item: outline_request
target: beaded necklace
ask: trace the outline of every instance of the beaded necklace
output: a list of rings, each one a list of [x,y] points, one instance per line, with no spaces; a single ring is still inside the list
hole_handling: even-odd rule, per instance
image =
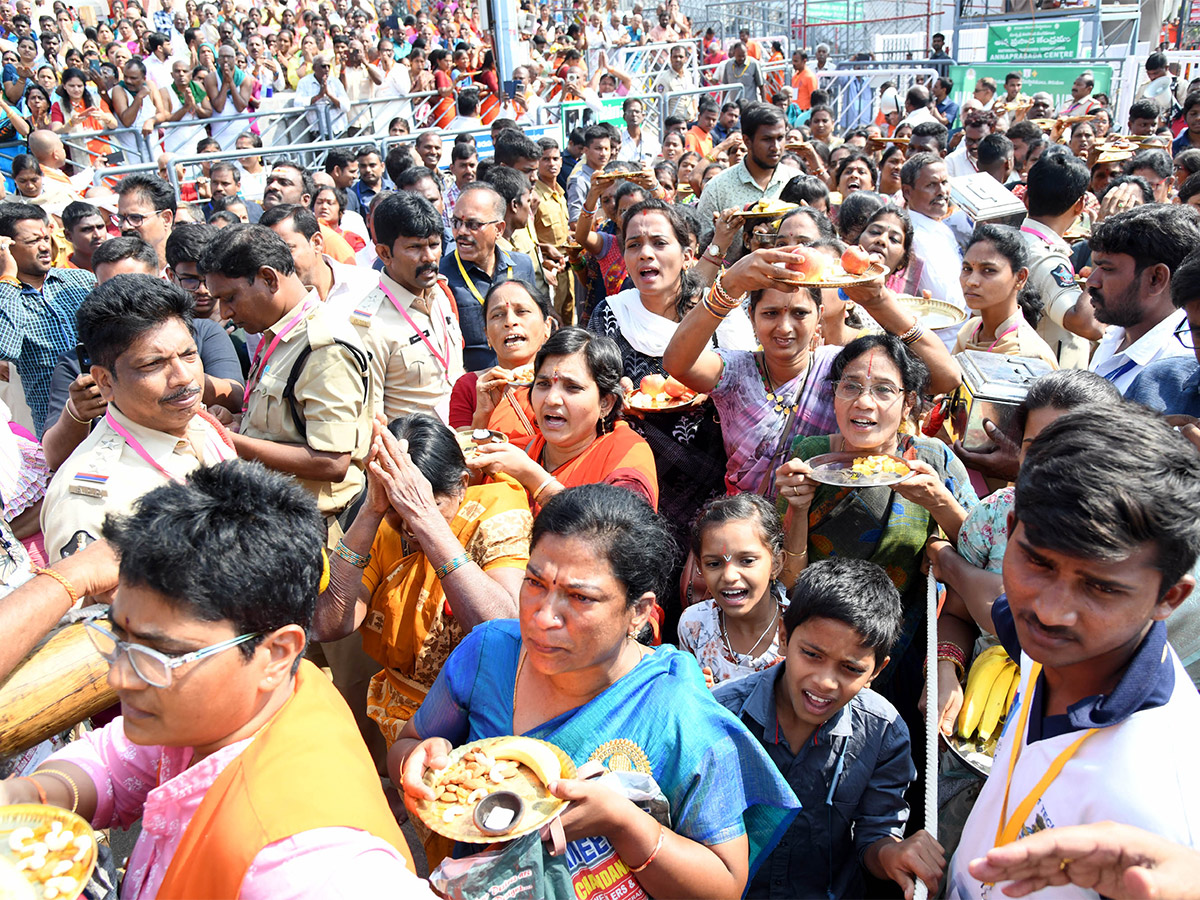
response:
[[[757,352],[755,358],[756,365],[763,382],[764,391],[769,401],[774,404],[774,410],[786,416],[790,415],[798,410],[813,367],[811,357],[807,366],[804,379],[792,398],[792,403],[789,405],[785,403],[785,398],[778,396],[770,381],[770,377],[766,368],[765,359]]]

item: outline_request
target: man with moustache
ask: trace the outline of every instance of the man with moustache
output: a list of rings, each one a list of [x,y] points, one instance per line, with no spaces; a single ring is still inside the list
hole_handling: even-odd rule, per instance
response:
[[[47,490],[42,510],[42,529],[51,562],[101,538],[101,526],[108,513],[126,514],[140,496],[168,481],[182,479],[199,466],[236,457],[229,435],[203,408],[204,369],[192,330],[194,303],[186,292],[152,275],[119,275],[96,287],[77,310],[79,336],[92,360],[90,373],[107,408],[91,432],[58,469]]]
[[[506,251],[496,246],[497,238],[504,234],[506,205],[501,195],[490,186],[476,182],[465,187],[456,203],[452,220],[456,249],[441,259],[440,271],[446,278],[454,297],[463,338],[463,362],[467,370],[474,371],[497,365],[496,353],[488,346],[483,311],[484,297],[495,283],[513,278],[534,282],[533,262],[526,254]]]
[[[1171,275],[1195,247],[1200,246],[1200,213],[1188,205],[1146,204],[1109,217],[1095,227],[1089,241],[1094,266],[1087,282],[1097,321],[1109,326],[1092,357],[1089,369],[1107,379],[1125,394],[1145,366],[1156,359],[1193,354],[1174,336],[1176,330],[1187,323],[1186,312],[1171,303]]]
[[[371,353],[372,382],[375,390],[373,408],[383,412],[388,421],[417,412],[436,413],[445,420],[452,386],[463,373],[462,335],[454,312],[455,300],[445,277],[439,274],[442,244],[442,217],[427,199],[414,191],[404,190],[385,196],[376,206],[373,217],[376,251],[384,266],[374,290],[355,304],[342,304],[339,311],[347,315]]]
[[[80,357],[89,355],[85,346],[83,352],[74,346],[60,356],[52,377],[46,428],[41,441],[50,470],[56,470],[90,433],[92,422],[105,414],[107,404],[89,370],[81,370]],[[203,401],[206,408],[227,423],[241,408],[245,375],[230,337],[218,322],[205,318],[197,302],[191,327],[203,368]],[[106,242],[97,250],[94,258],[98,285],[122,274],[158,275],[157,257],[152,247],[137,237],[119,237]],[[180,229],[212,228],[188,223],[174,230],[168,242],[168,253]]]
[[[263,212],[281,204],[299,205],[308,209],[316,192],[312,175],[299,163],[289,160],[279,160],[274,163],[266,181],[262,205]],[[326,225],[320,223],[319,227],[325,251],[338,262],[348,265],[356,265],[355,253],[345,238]]]
[[[917,290],[929,290],[933,296],[953,303],[960,308],[965,308],[959,277],[961,266],[961,254],[953,232],[943,221],[949,213],[950,185],[946,163],[937,155],[930,153],[917,153],[907,160],[901,170],[901,190],[913,225],[913,243],[908,267],[918,266]]]
[[[125,176],[117,186],[118,202],[118,223],[123,235],[139,237],[153,247],[158,256],[160,273],[165,273],[166,264],[165,245],[172,228],[177,207],[177,202],[174,192],[169,183],[155,175],[139,173]]]

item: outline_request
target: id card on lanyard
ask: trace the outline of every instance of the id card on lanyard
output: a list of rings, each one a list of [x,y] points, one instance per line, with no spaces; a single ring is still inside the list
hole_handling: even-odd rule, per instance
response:
[[[436,295],[430,300],[430,311],[428,316],[431,326],[430,331],[431,337],[436,331],[436,322],[440,317],[443,322],[443,352],[439,353],[437,349],[419,326],[415,322],[387,285],[381,279],[380,287],[389,301],[424,344],[445,373],[445,378],[448,385],[451,376],[450,365],[450,331],[448,317],[444,317]],[[447,391],[435,407],[435,411],[444,424],[449,424],[449,407],[450,393]],[[467,283],[473,287],[468,277]]]
[[[456,248],[454,252],[454,256],[459,270],[468,289],[481,305],[484,305],[485,300],[471,278],[468,274]],[[512,265],[508,265],[506,271],[506,278],[512,278],[513,269]]]

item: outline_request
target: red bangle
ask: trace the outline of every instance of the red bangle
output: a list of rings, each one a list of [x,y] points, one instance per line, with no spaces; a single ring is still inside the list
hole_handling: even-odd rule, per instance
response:
[[[48,805],[47,795],[43,786],[31,777],[27,776],[19,776],[11,780],[21,780],[26,781],[33,785],[37,792],[38,800],[41,805]]]
[[[953,643],[944,641],[937,644],[937,658],[939,661],[944,660],[952,662],[955,666],[960,682],[966,675],[966,660],[965,653],[960,647]]]
[[[648,867],[655,859],[662,847],[665,840],[666,828],[660,822],[660,833],[656,844],[646,861],[641,865],[635,868],[629,868],[629,873],[637,873],[642,871]]]

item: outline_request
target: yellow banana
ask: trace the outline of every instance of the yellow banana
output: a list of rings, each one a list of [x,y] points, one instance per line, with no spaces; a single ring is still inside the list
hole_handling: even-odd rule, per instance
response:
[[[979,723],[978,734],[980,740],[986,742],[996,730],[1002,715],[1006,712],[1005,701],[1008,696],[1014,675],[1017,671],[1016,667],[1011,661],[1006,659],[1002,669],[993,682]]]
[[[1008,713],[1012,709],[1017,691],[1020,685],[1021,678],[1019,666],[1016,666],[1016,671],[1012,680],[1005,703],[1005,717]]]
[[[983,714],[994,682],[1002,671],[1008,658],[1001,647],[993,647],[981,654],[972,665],[968,678],[958,722],[958,735],[963,738],[969,738],[975,733]]]
[[[496,759],[510,759],[525,765],[533,771],[536,776],[546,784],[561,777],[561,762],[551,749],[539,741],[521,737],[513,737],[490,749],[490,755]]]

